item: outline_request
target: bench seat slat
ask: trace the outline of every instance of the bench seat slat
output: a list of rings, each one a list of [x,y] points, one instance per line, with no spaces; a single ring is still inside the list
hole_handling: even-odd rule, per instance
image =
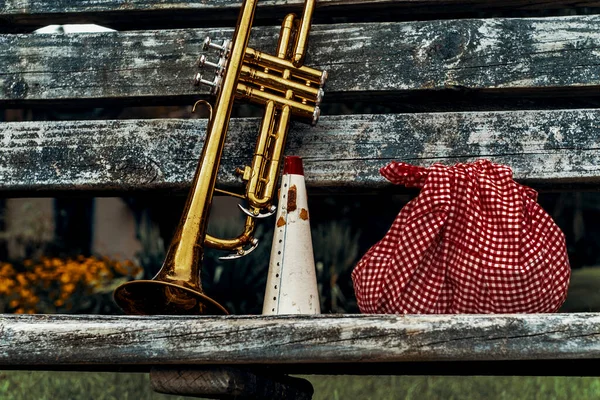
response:
[[[311,32],[311,42],[307,64],[330,72],[325,101],[337,98],[364,101],[369,93],[392,97],[402,94],[461,89],[498,93],[513,92],[518,95],[532,91],[547,95],[552,90],[574,96],[590,93],[600,87],[600,52],[593,50],[600,47],[600,16],[575,16],[577,17],[427,21],[400,23],[378,23],[326,25],[315,25]],[[139,31],[115,33],[59,35],[0,35],[0,102],[13,105],[60,100],[65,103],[81,104],[81,100],[120,100],[156,101],[160,98],[189,102],[205,91],[191,84],[204,38],[208,33],[218,39],[229,38],[232,29],[187,29],[160,31]],[[275,49],[279,28],[259,27],[252,34],[251,45],[269,52]]]
[[[313,189],[362,191],[390,187],[378,172],[379,168],[394,160],[426,166],[438,161],[448,164],[486,158],[512,167],[516,178],[525,183],[539,186],[568,184],[572,187],[600,184],[600,109],[575,110],[491,112],[324,116],[316,128],[297,123],[292,125],[285,153],[302,156],[305,161],[307,185]],[[206,126],[206,120],[157,119],[150,120],[34,122],[0,123],[0,187],[5,193],[34,191],[41,192],[80,190],[112,191],[157,189],[185,190],[189,187],[201,149]],[[232,171],[250,161],[258,131],[259,119],[233,119],[230,127],[218,182],[223,187],[239,188],[240,182]]]
[[[368,315],[188,317],[160,316],[151,317],[62,315],[18,316],[10,315],[0,316],[0,366],[37,366],[95,365],[202,364],[253,364],[366,363],[453,361],[565,360],[600,358],[600,314],[552,314],[522,315]]]
[[[240,0],[213,0],[209,2],[192,2],[188,0],[140,0],[129,2],[125,7],[122,0],[81,0],[74,2],[58,3],[52,0],[5,0],[0,5],[0,31],[24,30],[50,24],[69,23],[95,23],[126,28],[136,27],[142,24],[149,28],[153,24],[162,25],[166,24],[165,18],[171,20],[172,27],[190,20],[200,24],[204,22],[214,24],[216,19],[230,25],[235,22],[241,4]],[[530,0],[369,0],[319,0],[316,5],[317,9],[315,18],[350,16],[360,12],[363,18],[366,10],[369,15],[383,12],[406,17],[412,15],[449,15],[453,13],[472,13],[484,11],[498,12],[507,11],[555,10],[563,8],[584,7],[593,8],[600,7],[600,2],[596,0],[547,0],[533,2]],[[303,6],[304,0],[261,0],[258,4],[258,17],[263,20],[267,18],[272,20],[281,19],[285,12],[298,10]]]

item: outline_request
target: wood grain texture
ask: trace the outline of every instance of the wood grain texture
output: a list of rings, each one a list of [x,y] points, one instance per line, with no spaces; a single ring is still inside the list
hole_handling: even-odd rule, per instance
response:
[[[425,361],[480,361],[574,359],[600,359],[600,314],[539,314],[533,315],[426,315],[419,316],[375,315],[188,317],[159,316],[153,317],[58,315],[23,316],[9,315],[0,316],[0,366],[115,365],[137,365],[253,364],[354,363],[375,363]]]
[[[229,9],[236,11],[236,17],[241,5],[241,0],[213,0],[209,2],[192,2],[188,0],[80,0],[76,2],[64,2],[60,3],[54,0],[3,0],[0,4],[0,15],[28,15],[59,14],[66,13],[75,14],[87,12],[94,12],[98,13],[115,11],[119,12],[180,9],[189,11],[200,10]],[[549,9],[567,7],[595,7],[600,6],[600,2],[596,0],[318,0],[316,4],[317,10],[333,7],[342,8],[357,5],[364,5],[368,7],[375,5],[381,5],[387,8],[394,7],[411,8],[423,6],[434,7],[470,7],[479,9],[496,8]],[[304,4],[304,0],[261,0],[258,4],[258,9],[270,7],[275,8],[281,8],[287,6],[295,6],[300,9]]]
[[[534,185],[587,185],[600,183],[600,110],[560,110],[556,111],[535,111],[327,116],[314,128],[295,122],[291,127],[285,154],[303,156],[307,185],[313,190],[336,190],[357,191],[392,187],[378,173],[379,168],[394,160],[427,166],[435,162],[450,164],[484,158],[512,167],[517,180]],[[0,188],[5,192],[35,193],[76,190],[113,191],[136,190],[185,190],[189,187],[203,143],[205,120],[172,120],[79,121],[2,123],[0,130]],[[259,119],[233,119],[227,139],[219,177],[219,186],[240,189],[241,185],[233,172],[235,168],[250,162],[258,130]]]
[[[213,0],[209,2],[191,2],[187,0],[148,0],[134,1],[112,0],[82,0],[74,2],[58,2],[51,0],[2,0],[0,4],[0,32],[22,32],[50,24],[73,23],[95,23],[116,28],[120,30],[172,26],[199,26],[220,24],[226,26],[234,24],[241,5],[240,0]],[[599,0],[495,0],[491,1],[479,0],[319,0],[316,4],[316,12],[314,16],[316,20],[332,21],[359,16],[362,21],[375,18],[390,20],[413,18],[447,18],[459,15],[477,15],[477,13],[507,13],[530,12],[534,10],[581,9],[592,9],[600,7]],[[274,23],[282,18],[284,14],[291,11],[300,13],[304,0],[261,0],[258,4],[257,19],[259,23]]]
[[[426,21],[401,23],[376,23],[327,25],[315,25],[311,32],[311,42],[306,65],[330,71],[325,102],[333,97],[365,101],[367,93],[392,96],[396,94],[445,90],[506,91],[565,91],[573,96],[600,87],[600,29],[600,16],[579,16],[558,18]],[[58,35],[0,35],[0,103],[15,105],[56,100],[80,104],[82,100],[133,99],[143,102],[155,97],[190,101],[205,90],[193,86],[191,82],[204,37],[209,34],[219,40],[231,36],[231,30],[214,28],[114,33]],[[275,48],[279,28],[258,27],[253,32],[250,45],[269,52]]]

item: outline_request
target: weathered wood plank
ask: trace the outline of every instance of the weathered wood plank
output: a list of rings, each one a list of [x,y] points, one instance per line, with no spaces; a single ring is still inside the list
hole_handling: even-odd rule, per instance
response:
[[[187,0],[146,0],[131,2],[125,2],[121,0],[82,0],[75,2],[58,2],[51,0],[5,0],[0,3],[0,31],[22,31],[50,24],[73,23],[96,23],[121,29],[187,26],[191,24],[234,24],[241,5],[241,0],[215,0],[208,2],[191,2]],[[427,16],[446,17],[460,15],[473,15],[479,12],[508,12],[512,14],[520,11],[595,8],[600,7],[599,0],[491,0],[318,0],[316,4],[317,11],[314,16],[318,20],[348,17],[360,15],[362,20],[376,18],[422,18]],[[261,0],[258,4],[257,18],[259,22],[280,20],[286,12],[299,10],[303,6],[304,0]]]
[[[326,100],[339,96],[364,101],[366,92],[390,96],[400,93],[463,89],[493,92],[517,90],[520,95],[523,91],[560,90],[576,95],[600,87],[600,28],[600,16],[579,16],[562,18],[429,21],[398,23],[341,24],[332,26],[318,25],[313,27],[307,64],[330,72]],[[185,30],[67,35],[0,35],[0,103],[20,105],[57,99],[78,104],[83,100],[109,99],[114,100],[125,98],[149,101],[152,96],[189,101],[203,91],[191,85],[191,81],[203,39],[208,34],[219,40],[230,36],[231,29],[189,29]],[[268,51],[275,48],[279,28],[258,27],[253,33],[250,45]]]
[[[139,11],[166,11],[176,9],[189,11],[227,9],[234,10],[236,18],[242,2],[238,0],[214,0],[210,2],[192,2],[188,0],[140,0],[132,1],[112,0],[82,0],[75,2],[58,3],[54,0],[4,0],[0,5],[0,15],[32,15],[93,13]],[[318,0],[315,5],[317,10],[332,8],[338,8],[342,16],[344,8],[360,5],[370,8],[377,5],[388,8],[406,8],[408,12],[416,7],[435,7],[442,8],[447,7],[483,9],[549,9],[575,7],[599,7],[600,3],[598,0],[452,0]],[[274,8],[280,8],[293,5],[300,9],[303,5],[305,0],[260,0],[257,9]]]
[[[305,164],[307,185],[313,189],[365,190],[390,187],[378,174],[378,169],[394,159],[427,166],[435,162],[453,163],[485,158],[511,166],[518,180],[531,185],[554,184],[587,185],[600,183],[600,110],[580,110],[410,114],[325,116],[314,129],[296,122],[291,128],[285,153],[303,156]],[[202,146],[206,120],[121,120],[105,121],[25,122],[0,124],[0,188],[5,194],[76,190],[112,191],[161,189],[185,190],[189,187]],[[233,172],[235,168],[249,162],[253,151],[259,124],[259,119],[233,119],[222,161],[219,185],[227,187],[240,187],[239,181]]]
[[[0,317],[0,367],[16,366],[117,365],[266,364],[421,362],[440,361],[472,361],[600,359],[600,314],[539,314],[535,315],[371,315],[186,317],[160,316],[152,317],[82,316],[51,315],[27,316],[4,315]]]

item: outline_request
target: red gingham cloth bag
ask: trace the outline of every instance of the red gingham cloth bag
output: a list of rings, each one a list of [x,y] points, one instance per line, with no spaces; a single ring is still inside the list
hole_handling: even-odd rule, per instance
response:
[[[404,163],[392,163],[381,169],[380,173],[392,183],[421,188],[420,194],[403,207],[387,234],[365,254],[354,269],[352,276],[359,308],[364,313],[521,313],[556,312],[565,300],[570,277],[570,269],[563,233],[537,202],[537,193],[532,189],[514,182],[510,168],[483,159],[476,162],[449,166],[435,164],[428,168],[417,167]]]

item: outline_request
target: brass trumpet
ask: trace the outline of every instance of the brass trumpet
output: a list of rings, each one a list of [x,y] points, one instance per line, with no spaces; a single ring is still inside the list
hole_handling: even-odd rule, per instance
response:
[[[276,211],[273,200],[290,119],[296,117],[315,125],[319,117],[319,105],[324,94],[323,89],[327,76],[326,72],[303,66],[315,0],[306,0],[301,20],[293,14],[287,15],[282,23],[276,57],[247,47],[257,0],[244,0],[232,40],[219,45],[206,38],[203,48],[219,50],[219,60],[215,64],[202,56],[198,66],[214,68],[215,73],[213,81],[206,80],[198,73],[194,83],[208,85],[216,98],[209,120],[206,139],[180,223],[173,238],[161,269],[153,279],[128,282],[118,287],[114,294],[115,301],[126,313],[146,315],[159,314],[228,314],[227,309],[203,293],[200,277],[204,246],[233,252],[227,258],[237,258],[245,255],[257,247],[258,241],[254,237],[255,219],[270,216]],[[238,237],[231,239],[214,238],[206,233],[211,203],[214,194],[217,175],[234,99],[238,98],[262,105],[266,107],[251,165],[235,170],[246,183],[245,194],[241,195],[248,203],[240,208],[246,215],[244,230]]]

